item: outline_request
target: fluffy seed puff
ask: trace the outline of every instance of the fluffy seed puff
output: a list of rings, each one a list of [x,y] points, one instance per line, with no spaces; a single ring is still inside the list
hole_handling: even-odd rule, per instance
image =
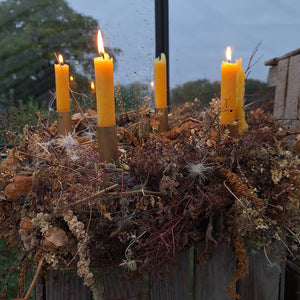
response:
[[[214,163],[208,163],[204,157],[200,162],[194,163],[189,163],[187,167],[187,168],[189,172],[189,177],[193,178],[194,179],[198,178],[199,182],[199,184],[203,184],[207,179],[207,176],[213,172],[216,166],[216,164]]]

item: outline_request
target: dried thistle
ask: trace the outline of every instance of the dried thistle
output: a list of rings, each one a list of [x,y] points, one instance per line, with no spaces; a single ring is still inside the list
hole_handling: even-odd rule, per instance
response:
[[[189,177],[192,177],[193,179],[197,178],[199,182],[199,184],[203,184],[207,179],[207,176],[213,173],[214,169],[216,168],[216,164],[214,163],[208,163],[204,157],[200,162],[193,163],[189,163],[187,167],[189,172]]]

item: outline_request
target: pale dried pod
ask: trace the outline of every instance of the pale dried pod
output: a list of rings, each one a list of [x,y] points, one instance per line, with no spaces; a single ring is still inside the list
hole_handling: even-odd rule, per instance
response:
[[[29,233],[34,229],[34,225],[32,223],[30,218],[26,218],[22,219],[22,220],[20,224],[20,229],[22,229],[26,231],[28,233]]]
[[[67,235],[64,230],[61,229],[56,227],[52,227],[47,230],[44,235],[44,238],[41,242],[42,249],[45,251],[55,251],[62,247],[66,246],[67,242],[68,244],[68,239]]]

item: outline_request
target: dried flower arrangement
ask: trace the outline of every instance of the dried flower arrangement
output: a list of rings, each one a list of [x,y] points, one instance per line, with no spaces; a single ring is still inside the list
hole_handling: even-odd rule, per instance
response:
[[[96,120],[93,112],[73,115],[74,132],[68,136],[58,136],[56,126],[33,128],[26,126],[19,146],[7,151],[8,157],[0,163],[0,237],[8,239],[9,248],[18,246],[23,252],[20,279],[20,296],[24,298],[24,278],[31,253],[37,265],[55,269],[77,268],[77,273],[92,290],[95,286],[93,268],[105,261],[105,265],[118,266],[126,269],[131,277],[141,276],[167,262],[172,262],[179,252],[202,241],[206,243],[205,252],[199,253],[198,262],[205,262],[212,248],[218,243],[230,242],[238,260],[237,269],[227,290],[233,297],[238,298],[233,292],[233,284],[248,272],[248,250],[264,249],[266,254],[274,245],[283,244],[282,259],[286,255],[295,255],[300,241],[299,209],[300,189],[300,159],[288,143],[281,140],[290,132],[283,132],[274,117],[258,108],[247,113],[248,130],[242,136],[232,133],[232,128],[222,128],[219,123],[220,102],[215,98],[204,112],[195,109],[198,99],[193,103],[189,103],[174,109],[169,120],[170,130],[161,134],[157,133],[157,124],[149,106],[145,105],[136,112],[121,114],[118,120],[119,165],[99,163],[95,132]]]

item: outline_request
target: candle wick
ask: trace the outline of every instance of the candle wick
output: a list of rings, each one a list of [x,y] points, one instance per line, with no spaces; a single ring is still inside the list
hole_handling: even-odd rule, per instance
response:
[[[229,63],[232,61],[229,59],[226,61]]]
[[[103,58],[105,58],[105,52],[101,51],[100,53],[99,51],[99,56]]]

